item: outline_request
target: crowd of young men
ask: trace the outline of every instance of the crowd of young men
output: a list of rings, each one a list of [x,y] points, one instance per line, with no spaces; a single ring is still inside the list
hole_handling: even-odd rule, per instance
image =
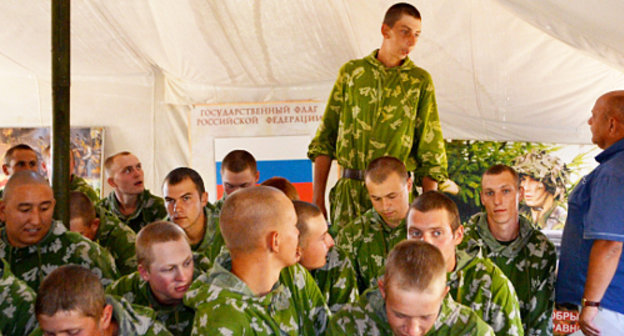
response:
[[[407,58],[420,33],[420,13],[410,5],[400,3],[390,8],[382,24],[383,46],[368,57],[347,63],[341,70],[320,128],[308,151],[315,164],[314,204],[300,201],[295,188],[284,178],[271,178],[258,187],[260,176],[252,153],[234,149],[222,161],[223,198],[211,205],[201,176],[189,167],[174,168],[162,181],[162,199],[145,190],[140,160],[130,152],[120,152],[105,159],[106,181],[114,190],[101,201],[78,176],[72,175],[69,224],[53,220],[55,201],[38,154],[25,144],[7,150],[2,169],[10,177],[0,197],[0,335],[417,335],[551,335],[555,295],[556,249],[531,219],[519,215],[519,203],[524,193],[521,178],[510,166],[493,165],[482,176],[480,197],[484,210],[462,225],[457,205],[443,193],[435,190],[446,177],[446,160],[431,77]],[[564,250],[556,295],[560,302],[581,307],[581,329],[588,335],[622,332],[622,228],[610,220],[621,220],[622,187],[609,191],[608,184],[621,185],[623,167],[620,151],[624,140],[624,93],[618,90],[598,99],[590,122],[594,142],[606,151],[598,158],[602,165],[572,193],[573,208],[564,233]],[[331,196],[331,226],[327,221],[324,199],[328,168],[334,157],[344,168],[342,176]],[[423,192],[411,202],[414,186],[420,186]],[[607,193],[610,202],[602,204],[599,192]],[[379,93],[375,91],[379,82],[384,83]]]

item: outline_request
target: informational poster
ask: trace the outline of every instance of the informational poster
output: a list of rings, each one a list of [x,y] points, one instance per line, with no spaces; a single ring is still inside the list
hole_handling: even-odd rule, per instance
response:
[[[257,159],[260,172],[260,182],[274,176],[280,176],[286,178],[297,187],[302,200],[311,200],[312,164],[306,157],[307,147],[321,120],[324,110],[325,103],[317,101],[287,101],[283,102],[266,102],[233,104],[195,105],[191,112],[189,122],[189,132],[191,147],[191,166],[201,174],[205,181],[206,187],[209,192],[209,200],[213,202],[222,196],[220,169],[220,162],[231,149],[246,149]]]
[[[73,152],[75,163],[75,167],[73,173],[86,179],[87,181],[99,194],[101,189],[102,163],[104,136],[104,128],[100,127],[72,127],[70,133],[71,148]],[[40,173],[51,177],[50,150],[50,136],[51,132],[50,128],[0,128],[0,151],[4,164],[4,155],[8,149],[17,144],[26,144],[30,146],[38,153],[40,165]],[[4,186],[8,178],[1,170],[0,173],[0,187]]]

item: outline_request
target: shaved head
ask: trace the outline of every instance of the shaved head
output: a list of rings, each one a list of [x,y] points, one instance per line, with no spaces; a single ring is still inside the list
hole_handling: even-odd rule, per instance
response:
[[[624,90],[617,91],[612,91],[605,94],[598,99],[604,99],[606,104],[608,107],[607,111],[608,115],[616,119],[621,123],[624,123]]]
[[[263,239],[268,232],[280,230],[282,225],[292,219],[296,223],[296,214],[293,204],[285,194],[276,188],[263,186],[241,189],[226,197],[220,216],[220,227],[227,247],[232,253],[239,252],[248,253],[263,246]]]
[[[18,187],[24,185],[41,185],[45,186],[51,190],[47,180],[44,177],[37,173],[32,171],[20,171],[13,174],[9,179],[5,186],[4,193],[4,200],[8,201],[14,192],[13,191]]]

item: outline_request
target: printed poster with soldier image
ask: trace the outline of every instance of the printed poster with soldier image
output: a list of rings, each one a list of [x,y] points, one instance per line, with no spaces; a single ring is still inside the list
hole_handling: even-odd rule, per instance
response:
[[[99,197],[101,186],[102,159],[103,151],[104,127],[72,127],[70,133],[70,142],[75,164],[73,174],[84,178],[97,192]],[[50,160],[50,140],[51,128],[0,128],[0,151],[4,164],[4,155],[8,149],[15,145],[22,143],[30,146],[37,152],[40,163],[39,169],[41,174],[51,178],[52,170],[52,166]],[[9,178],[0,169],[0,188],[3,188]]]
[[[490,166],[500,163],[511,166],[519,173],[524,191],[524,196],[520,203],[520,213],[530,219],[555,245],[559,253],[562,234],[567,214],[567,197],[581,178],[589,173],[598,165],[594,157],[602,151],[595,145],[567,145],[524,142],[507,142],[460,140],[446,140],[446,147],[448,158],[450,180],[439,186],[448,193],[458,205],[462,223],[466,223],[472,215],[483,210],[480,198],[481,176]],[[577,330],[578,312],[555,308],[553,315],[555,336],[567,335]]]

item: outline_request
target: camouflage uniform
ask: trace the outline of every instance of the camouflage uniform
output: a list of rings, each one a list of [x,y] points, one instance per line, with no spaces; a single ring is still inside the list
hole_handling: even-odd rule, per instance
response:
[[[132,229],[137,232],[143,227],[152,222],[166,218],[167,214],[163,199],[151,194],[146,188],[138,199],[138,204],[134,213],[128,216],[122,214],[119,208],[119,204],[116,198],[114,191],[110,193],[108,197],[100,201],[100,205],[107,209],[125,223]]]
[[[308,157],[313,161],[320,155],[326,155],[336,160],[342,167],[359,170],[364,170],[372,159],[386,155],[393,156],[404,162],[408,170],[415,172],[416,180],[420,181],[425,175],[439,181],[448,179],[446,152],[437,110],[433,83],[430,74],[418,67],[407,57],[399,67],[387,68],[376,58],[378,49],[367,57],[347,62],[341,69],[329,98],[324,116],[315,136],[308,148]],[[331,214],[331,223],[335,225],[345,225],[372,207],[363,181],[345,178],[341,178],[330,193]]]
[[[556,276],[556,263],[557,259],[555,247],[542,232],[533,228],[529,220],[520,215],[519,220],[520,229],[518,238],[508,245],[500,244],[492,235],[488,227],[486,213],[479,213],[471,218],[465,228],[465,236],[464,243],[468,249],[481,248],[483,255],[491,260],[501,269],[514,285],[519,299],[525,335],[552,335],[553,326],[551,317],[554,305],[554,288]]]
[[[550,209],[548,209],[534,222],[534,226],[539,229],[548,230],[563,230],[565,223],[567,215],[567,211],[564,205],[560,201],[555,201]],[[521,205],[519,210],[520,214],[528,218],[532,218],[531,208],[525,205]]]
[[[128,335],[137,336],[173,336],[161,323],[156,322],[156,314],[151,308],[129,304],[125,299],[107,295],[106,298],[107,303],[113,306],[113,320],[117,322],[118,326],[118,330],[117,335],[124,336]],[[38,327],[30,336],[43,336],[43,332]]]
[[[336,237],[336,246],[344,250],[351,261],[356,271],[359,291],[362,292],[368,288],[376,285],[377,278],[382,275],[386,257],[392,248],[407,237],[407,231],[405,219],[395,228],[390,228],[375,209],[373,207],[354,221],[346,226],[340,229]]]
[[[34,311],[34,304],[36,293],[22,281],[16,278],[11,272],[8,265],[5,260],[0,259],[0,335],[27,335],[35,328],[36,322]]]
[[[355,270],[351,262],[344,251],[335,245],[329,251],[327,257],[327,263],[322,267],[311,272],[332,313],[336,312],[346,304],[356,302],[359,296],[357,282],[357,278]]]
[[[204,207],[204,212],[205,220],[204,224],[205,228],[204,236],[200,242],[191,246],[192,251],[203,255],[212,261],[216,257],[214,250],[220,250],[220,246],[225,243],[220,236],[219,219],[218,214],[215,214],[213,206],[209,204]],[[171,221],[170,217],[167,217],[167,220]]]
[[[99,244],[110,252],[114,259],[119,272],[123,275],[133,273],[137,268],[137,262],[135,250],[136,233],[111,213],[102,206],[95,206],[97,216],[100,220],[100,225],[96,234],[94,241]]]
[[[448,283],[451,296],[459,303],[469,306],[492,328],[497,335],[503,336],[524,335],[518,300],[514,287],[501,270],[488,259],[480,257],[477,251],[469,253],[462,250],[457,250],[456,257],[456,266],[453,272],[448,273]]]
[[[317,286],[308,272],[299,264],[283,269],[277,282],[271,292],[261,297],[255,296],[243,281],[230,272],[232,262],[225,256],[222,262],[216,262],[208,273],[200,276],[194,281],[184,298],[184,303],[196,310],[192,335],[322,335],[325,331],[330,313]]]
[[[331,318],[327,336],[340,335],[392,336],[394,335],[389,324],[386,311],[385,302],[378,289],[371,289],[364,293],[359,303],[347,305]],[[457,303],[448,295],[442,301],[440,312],[432,328],[424,335],[455,336],[494,336],[492,329],[473,311],[467,307]]]
[[[53,221],[48,232],[41,241],[33,245],[21,248],[16,248],[9,244],[5,229],[0,229],[0,258],[7,260],[11,271],[19,278],[24,281],[32,288],[38,288],[41,281],[57,267],[67,264],[76,264],[90,269],[99,276],[104,287],[113,282],[119,275],[112,256],[103,248],[97,244],[77,233],[68,231],[60,221]]]
[[[122,297],[132,304],[149,307],[155,311],[158,320],[166,326],[170,332],[176,335],[190,335],[195,311],[181,303],[176,305],[164,305],[158,302],[152,292],[148,282],[142,279],[138,271],[118,279],[106,289],[107,294],[116,295],[114,296]],[[194,279],[202,273],[195,267]]]
[[[93,204],[97,204],[100,200],[100,198],[98,194],[87,181],[83,178],[74,174],[71,175],[69,189],[72,191],[79,191],[86,195],[90,199]]]

